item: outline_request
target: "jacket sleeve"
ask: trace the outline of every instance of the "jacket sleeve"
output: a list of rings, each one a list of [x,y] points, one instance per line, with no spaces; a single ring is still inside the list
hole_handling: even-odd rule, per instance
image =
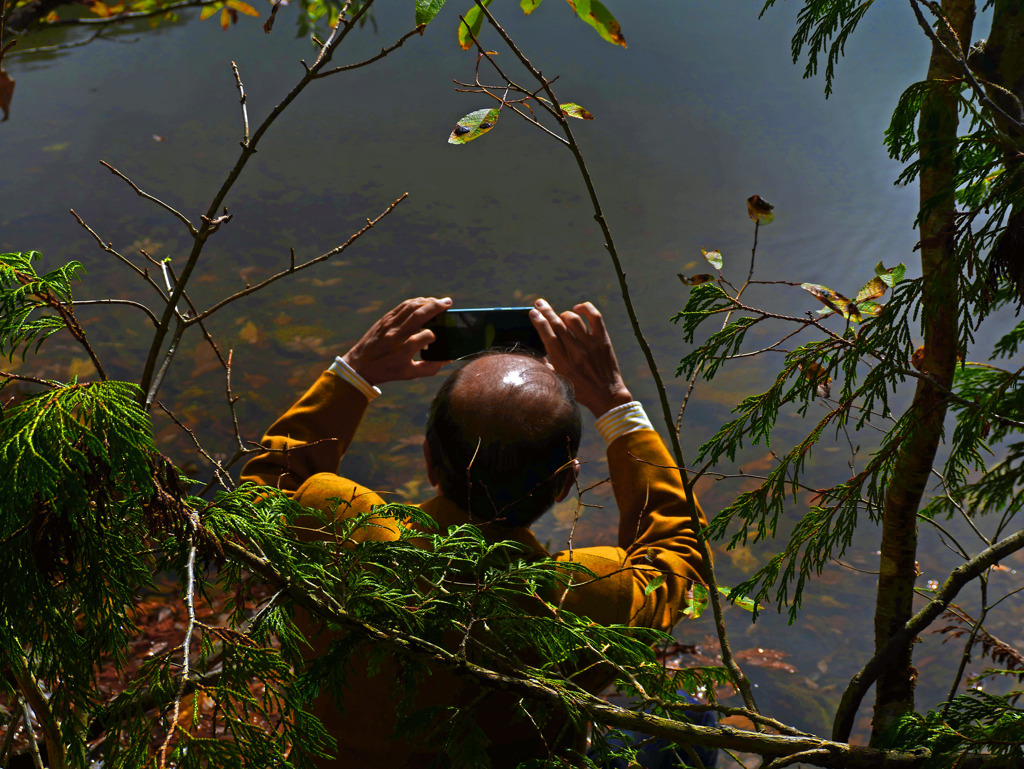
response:
[[[338,519],[369,512],[372,508],[386,503],[380,496],[366,488],[337,474],[340,461],[351,443],[367,405],[366,397],[339,376],[326,370],[308,391],[269,428],[260,443],[264,450],[250,459],[242,471],[241,480],[278,488],[303,506],[333,512]],[[397,525],[393,519],[382,519],[378,523],[362,528],[356,539],[387,540],[397,538]]]
[[[667,630],[678,621],[692,580],[701,581],[702,562],[697,546],[697,532],[678,470],[658,434],[652,430],[639,430],[619,437],[608,446],[609,470],[620,517],[617,546],[584,548],[556,553],[556,560],[578,562],[594,572],[596,578],[576,574],[562,602],[563,608],[603,624],[624,624]],[[694,508],[702,527],[705,522],[703,513],[694,499]]]

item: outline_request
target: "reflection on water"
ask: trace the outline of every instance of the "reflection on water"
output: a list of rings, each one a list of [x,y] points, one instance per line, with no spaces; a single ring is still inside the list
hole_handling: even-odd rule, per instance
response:
[[[209,329],[234,355],[233,385],[245,438],[252,439],[383,311],[409,295],[453,295],[457,306],[514,305],[542,295],[560,308],[590,298],[605,311],[632,389],[654,410],[653,388],[629,334],[612,272],[571,155],[509,114],[489,135],[461,148],[446,143],[455,120],[487,102],[453,91],[451,80],[472,78],[473,58],[455,46],[456,7],[450,7],[425,33],[377,65],[317,83],[277,122],[226,203],[235,219],[212,238],[189,296],[199,308],[284,268],[293,247],[301,260],[333,248],[404,192],[411,196],[368,236],[338,258],[243,301],[211,320]],[[546,4],[528,19],[498,5],[512,33],[547,75],[559,74],[558,95],[586,106],[598,119],[575,127],[613,228],[643,325],[666,375],[682,356],[679,331],[666,320],[686,301],[675,274],[701,262],[700,247],[721,249],[730,277],[746,276],[753,233],[743,201],[755,192],[775,203],[776,222],[762,231],[757,255],[760,277],[823,283],[852,296],[878,261],[913,263],[915,193],[891,186],[898,171],[880,146],[883,127],[901,89],[923,72],[927,47],[904,7],[875,8],[848,47],[833,97],[824,101],[821,80],[804,81],[788,57],[793,8],[778,9],[759,22],[748,3],[615,3],[630,48],[614,49],[571,18],[565,5]],[[183,264],[187,236],[178,222],[141,200],[97,163],[105,159],[176,208],[197,218],[234,162],[242,128],[230,61],[237,62],[246,85],[250,120],[255,124],[295,83],[313,48],[292,36],[284,12],[271,36],[247,18],[227,32],[186,12],[179,25],[129,30],[54,59],[10,61],[8,68],[18,84],[11,120],[0,127],[6,182],[0,189],[0,249],[44,251],[48,264],[78,258],[89,270],[83,296],[146,296],[66,212],[70,206],[118,249]],[[872,575],[830,565],[805,600],[807,619],[792,629],[770,610],[754,627],[732,608],[734,647],[784,650],[795,670],[750,664],[762,700],[790,708],[786,721],[824,731],[822,709],[868,655]],[[412,501],[423,496],[419,441],[434,381],[390,384],[368,414],[344,471]],[[160,400],[200,428],[217,455],[230,455],[234,440],[223,402],[224,375],[199,335],[187,337]],[[756,359],[695,390],[681,435],[690,456],[727,416],[732,405],[764,384],[776,362]],[[116,377],[138,378],[141,346],[150,330],[143,316],[127,310],[82,317]],[[379,35],[363,29],[342,59],[353,62],[373,54],[411,27],[412,3],[406,0],[378,11]],[[594,508],[573,529],[566,509],[549,517],[539,535],[560,548],[571,529],[578,546],[608,539],[612,514]],[[848,471],[842,441],[817,453],[806,480],[813,486]],[[732,583],[761,563],[763,548],[718,553],[723,582]],[[753,481],[701,482],[702,503],[713,514]],[[818,305],[798,288],[748,294],[797,314]],[[175,427],[158,419],[158,437],[165,451],[189,457],[190,441]],[[868,573],[876,566],[870,529],[843,561]],[[592,432],[582,448],[591,482],[604,476],[602,451]],[[84,374],[80,352],[54,341],[65,369],[49,375]],[[754,474],[772,462],[764,447],[754,447],[736,462]],[[778,446],[803,436],[806,426],[794,417],[779,432]],[[705,623],[681,628],[681,635],[697,640],[712,630]],[[612,504],[607,484],[590,492],[589,503]],[[927,576],[942,576],[948,558],[930,559]],[[921,692],[926,706],[945,694],[938,688]],[[674,380],[670,393],[677,404],[686,388]]]

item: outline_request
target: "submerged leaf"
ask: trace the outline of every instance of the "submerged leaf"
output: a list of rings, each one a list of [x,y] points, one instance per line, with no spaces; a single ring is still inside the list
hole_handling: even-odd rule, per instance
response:
[[[448,143],[460,145],[477,138],[493,128],[499,113],[499,108],[477,110],[460,119],[448,139]]]
[[[774,206],[768,203],[758,195],[755,194],[747,199],[748,216],[757,223],[766,225],[771,223],[774,219],[774,214],[772,213]]]
[[[564,115],[578,119],[585,120],[594,120],[594,116],[587,110],[578,104],[572,103],[563,103],[561,106],[561,110]]]
[[[678,274],[679,279],[686,285],[691,286],[699,285],[711,281],[715,280],[715,276],[708,274],[699,274],[687,277],[682,274]]]
[[[718,270],[723,269],[723,258],[720,252],[717,250],[708,251],[702,248],[701,250],[703,255],[708,262]]]

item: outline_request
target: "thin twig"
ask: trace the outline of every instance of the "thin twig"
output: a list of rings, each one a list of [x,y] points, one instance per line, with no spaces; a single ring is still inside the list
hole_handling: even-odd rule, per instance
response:
[[[44,769],[44,767],[31,721],[29,706],[23,695],[19,695],[18,700],[23,716],[23,720],[31,756],[35,769]]]
[[[194,238],[198,235],[198,231],[190,220],[170,205],[142,190],[129,178],[124,174],[105,161],[100,160],[100,164],[109,170],[116,176],[121,179],[129,185],[137,195],[156,204],[173,215],[183,223]]]
[[[320,72],[313,77],[317,78],[322,78],[342,72],[349,71],[363,67],[373,63],[383,58],[402,46],[411,36],[418,34],[422,34],[426,27],[426,24],[421,24],[405,34],[393,45],[387,48],[382,47],[378,54],[368,59],[355,63],[338,67],[330,70]]]
[[[305,74],[284,98],[268,115],[257,128],[241,151],[237,160],[211,201],[205,215],[201,217],[201,225],[193,238],[193,244],[174,291],[162,316],[147,353],[139,385],[147,395],[145,406],[149,408],[160,384],[155,381],[158,361],[175,312],[175,307],[201,257],[207,238],[214,227],[225,199],[257,148],[261,138],[283,112],[315,77],[316,73],[329,62],[335,49],[355,27],[360,19],[372,8],[374,0],[367,0],[350,19],[346,20],[344,15],[351,3],[345,2],[330,36],[320,49],[316,60],[311,67],[303,63]]]
[[[249,286],[218,302],[211,307],[187,321],[187,326],[202,321],[226,305],[238,299],[258,291],[276,281],[334,256],[346,249],[360,237],[371,229],[385,217],[393,211],[395,207],[407,197],[409,193],[404,193],[394,201],[380,214],[374,220],[367,219],[367,224],[348,238],[345,242],[331,250],[298,265],[294,261],[294,250],[288,268],[270,277],[255,285]]]
[[[173,715],[165,738],[160,751],[159,769],[166,769],[166,759],[171,740],[178,725],[181,707],[181,701],[185,694],[185,689],[190,677],[190,654],[191,640],[195,629],[196,619],[194,596],[196,546],[193,541],[190,546],[186,570],[187,585],[185,599],[188,612],[188,623],[182,645],[183,659],[181,674],[181,679],[172,709]]]
[[[249,126],[246,103],[247,99],[236,62],[231,60],[231,64],[240,96],[240,104],[242,113],[244,130],[242,143],[243,149],[249,141]]]
[[[162,299],[167,299],[165,295],[157,282],[152,278],[147,270],[139,267],[126,257],[113,248],[112,242],[105,242],[73,209],[69,209],[71,213],[77,221],[86,231],[90,233],[104,251],[114,256],[146,281],[160,295]],[[141,253],[155,263],[146,253],[140,249]]]
[[[101,28],[88,37],[78,41],[67,43],[63,43],[50,46],[41,46],[36,48],[16,50],[11,52],[6,55],[7,58],[47,53],[84,46],[94,41],[102,36],[103,31]]]
[[[149,318],[155,327],[159,322],[156,316],[151,310],[141,303],[130,300],[120,299],[94,299],[92,300],[75,300],[71,303],[75,306],[80,306],[100,304],[112,305],[112,304],[129,306],[134,307],[144,312]]]

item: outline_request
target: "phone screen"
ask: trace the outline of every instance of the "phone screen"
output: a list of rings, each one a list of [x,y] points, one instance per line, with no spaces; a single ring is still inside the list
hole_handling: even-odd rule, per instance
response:
[[[425,327],[435,332],[435,340],[420,353],[423,360],[455,360],[493,347],[504,348],[527,347],[543,356],[544,348],[539,335],[529,320],[530,307],[508,307],[504,308],[479,308],[460,310],[447,310],[426,323]]]

